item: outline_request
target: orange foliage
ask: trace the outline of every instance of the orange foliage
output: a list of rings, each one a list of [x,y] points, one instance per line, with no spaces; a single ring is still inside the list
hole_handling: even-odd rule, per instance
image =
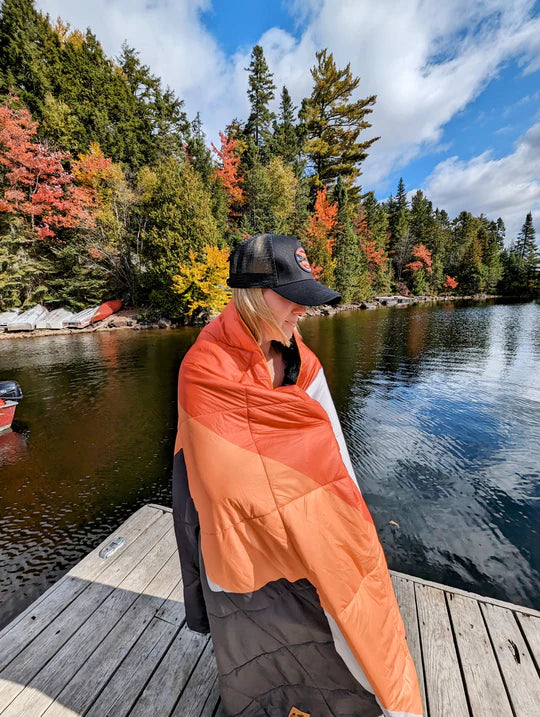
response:
[[[313,246],[317,244],[324,246],[331,256],[335,240],[332,236],[332,231],[336,223],[338,210],[338,202],[330,203],[327,198],[327,186],[317,192],[313,215],[309,218],[309,222],[306,234],[307,242],[308,246]]]
[[[95,205],[95,193],[89,188],[75,186],[74,177],[64,167],[63,163],[71,159],[70,153],[52,151],[46,146],[35,141],[38,124],[33,121],[28,109],[12,109],[11,102],[16,99],[13,95],[7,105],[0,107],[0,163],[5,169],[3,194],[0,198],[0,212],[22,215],[30,221],[39,238],[53,237],[58,228],[75,228],[81,226],[94,226],[92,211]]]
[[[96,189],[101,181],[106,181],[110,178],[112,165],[112,159],[105,157],[98,143],[91,143],[89,151],[86,153],[80,154],[78,159],[72,164],[72,172],[75,179],[84,186],[91,188]]]
[[[451,290],[456,288],[458,286],[458,282],[455,278],[448,275],[446,277],[446,281],[444,282],[443,287]]]
[[[385,250],[384,249],[377,249],[377,242],[373,240],[371,241],[361,241],[361,245],[366,257],[367,262],[370,269],[375,269],[381,267],[383,267],[388,260],[388,256],[384,256]]]
[[[319,266],[316,266],[314,262],[310,264],[312,272],[312,275],[315,280],[319,280],[322,276],[323,272],[323,268]]]
[[[425,268],[430,274],[432,271],[432,252],[426,248],[422,243],[414,247],[412,251],[412,256],[416,258],[416,260],[406,264],[404,268],[414,273],[423,268]]]
[[[212,142],[212,149],[219,157],[221,161],[222,167],[216,169],[216,174],[220,177],[229,200],[229,209],[233,205],[241,205],[245,203],[245,196],[241,186],[243,179],[239,173],[239,168],[240,158],[236,153],[238,141],[228,137],[220,131],[221,149],[217,149]],[[240,216],[237,212],[231,211],[231,216]]]

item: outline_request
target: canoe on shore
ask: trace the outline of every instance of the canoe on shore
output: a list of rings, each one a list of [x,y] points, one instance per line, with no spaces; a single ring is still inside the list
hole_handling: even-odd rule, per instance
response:
[[[37,322],[43,320],[49,312],[44,306],[39,304],[17,316],[8,323],[6,327],[8,332],[15,331],[33,331],[36,327]]]
[[[113,300],[105,302],[99,306],[86,309],[74,315],[70,319],[63,321],[63,326],[66,328],[83,328],[91,324],[104,319],[120,310],[122,306],[122,300]]]
[[[20,313],[20,309],[14,309],[3,312],[0,312],[0,331],[6,330],[7,324],[18,317]]]
[[[63,308],[58,308],[50,312],[39,320],[36,324],[36,330],[57,329],[62,329],[64,322],[70,320],[74,315],[73,313]]]

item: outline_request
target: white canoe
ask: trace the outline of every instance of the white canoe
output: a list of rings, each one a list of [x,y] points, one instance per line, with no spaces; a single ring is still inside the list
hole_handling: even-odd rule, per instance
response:
[[[45,329],[63,329],[63,322],[70,320],[74,315],[73,313],[63,308],[57,308],[48,313],[45,317],[39,320],[36,324],[36,329],[40,330]]]
[[[41,320],[49,313],[47,309],[39,304],[19,315],[15,319],[11,320],[7,326],[7,331],[31,331],[35,329],[37,322]]]
[[[87,326],[91,323],[92,319],[99,309],[99,306],[94,306],[71,316],[68,320],[63,320],[63,326],[67,328],[83,328]]]
[[[4,330],[9,322],[17,318],[20,313],[20,309],[14,309],[0,313],[0,331]]]

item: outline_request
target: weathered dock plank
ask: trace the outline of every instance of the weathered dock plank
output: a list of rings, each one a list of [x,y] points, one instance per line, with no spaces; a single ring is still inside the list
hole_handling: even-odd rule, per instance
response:
[[[60,646],[56,645],[47,652],[55,652],[47,662],[31,645],[26,649],[22,673],[19,669],[18,658],[3,671],[2,678],[10,681],[12,690],[18,687],[18,693],[3,713],[8,717],[19,717],[23,715],[41,715],[84,662],[88,660],[95,649],[153,579],[161,566],[156,561],[156,552],[151,550],[170,529],[170,524],[163,515],[143,535],[149,541],[145,544],[147,551],[145,555],[133,555],[133,561],[122,567],[118,560],[99,576],[111,590],[105,599],[92,614],[90,621],[83,593],[74,604],[74,611],[82,613],[82,619],[75,615],[74,619],[80,626],[66,641],[62,637]],[[51,624],[50,638],[54,645],[55,629]],[[6,691],[0,688],[0,695],[4,695]]]
[[[514,614],[497,606],[486,603],[481,603],[481,607],[508,693],[516,715],[534,715],[540,713],[540,680],[531,655],[520,631]]]
[[[425,682],[420,640],[420,636],[414,586],[412,582],[400,577],[392,576],[393,585],[396,596],[405,627],[408,646],[415,664],[424,708],[424,713],[425,717],[429,717],[425,688]]]
[[[183,627],[176,636],[166,654],[146,686],[130,713],[130,717],[147,717],[151,715],[170,715],[175,706],[200,658],[204,648],[209,641],[209,637],[190,631],[187,627]]]
[[[0,716],[5,717],[195,717],[224,717],[211,640],[187,629],[179,562],[175,546],[171,510],[157,506],[145,506],[128,519],[124,524],[0,633]],[[426,717],[516,717],[540,713],[540,612],[391,571],[393,585],[404,621],[409,647],[417,668]],[[119,535],[126,538],[126,544],[107,559],[99,558],[99,550]]]
[[[455,634],[460,663],[461,664],[472,713],[476,717],[514,717],[491,644],[478,602],[472,599],[448,593],[448,605]],[[489,694],[489,703],[485,700]]]
[[[145,541],[133,548],[136,542],[147,533],[152,524],[164,515],[148,506],[144,506],[130,517],[115,533],[104,541],[50,588],[39,598],[0,632],[0,670],[12,661],[14,657],[57,617],[84,590],[88,587],[88,583],[96,581],[100,574],[108,570],[117,562],[127,569],[129,561],[135,558],[138,550],[145,551]],[[115,553],[106,561],[99,558],[99,551],[109,543],[112,537],[119,537],[123,535],[130,535],[129,545]]]
[[[451,626],[443,591],[416,583],[415,588],[418,609],[428,705],[430,714],[434,717],[464,717],[469,715],[469,711],[462,680]]]

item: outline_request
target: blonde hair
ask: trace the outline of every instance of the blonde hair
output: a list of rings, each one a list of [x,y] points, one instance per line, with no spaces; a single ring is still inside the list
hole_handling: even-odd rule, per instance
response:
[[[290,346],[290,341],[276,321],[264,298],[262,288],[232,288],[232,295],[233,301],[242,319],[253,335],[257,343],[261,344],[265,327],[267,329],[266,333],[272,336],[272,339],[278,341],[288,347]]]

